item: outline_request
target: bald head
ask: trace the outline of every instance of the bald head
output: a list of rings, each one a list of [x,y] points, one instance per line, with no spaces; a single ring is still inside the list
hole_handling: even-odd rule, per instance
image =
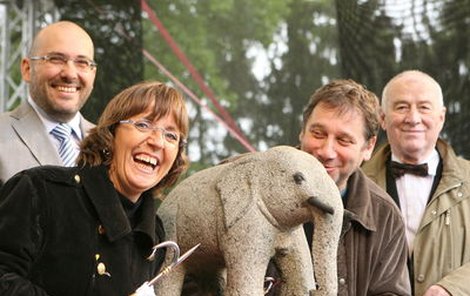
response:
[[[444,107],[442,90],[438,83],[431,77],[425,73],[415,70],[400,73],[389,81],[383,91],[381,112],[382,128],[386,131],[392,154],[404,163],[417,164],[424,162],[431,154],[434,149],[440,133],[444,125],[446,108]]]
[[[420,84],[426,87],[429,91],[434,93],[434,97],[437,98],[436,103],[441,106],[445,106],[444,105],[442,90],[440,86],[437,81],[427,74],[418,70],[409,70],[402,72],[392,78],[386,85],[383,90],[382,95],[382,99],[381,103],[382,109],[386,109],[388,101],[390,96],[391,90],[397,87],[406,87],[407,85]]]
[[[22,78],[28,84],[31,98],[52,121],[67,122],[74,118],[89,97],[92,91],[97,67],[83,67],[83,63],[77,63],[77,61],[86,61],[94,64],[94,48],[92,40],[86,31],[76,24],[69,21],[62,21],[52,24],[40,30],[34,39],[28,56],[22,59],[21,68]]]
[[[72,22],[68,21],[60,21],[47,26],[40,30],[36,35],[32,43],[29,54],[30,56],[34,56],[48,51],[47,49],[50,44],[66,44],[67,40],[72,38],[81,42],[83,42],[84,46],[88,47],[87,54],[89,58],[94,59],[94,47],[93,42],[91,38],[85,30],[78,25]]]

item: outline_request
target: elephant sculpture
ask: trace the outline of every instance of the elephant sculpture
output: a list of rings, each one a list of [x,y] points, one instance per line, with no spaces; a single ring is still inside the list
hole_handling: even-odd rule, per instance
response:
[[[200,243],[199,248],[182,264],[168,274],[156,287],[157,295],[180,295],[185,275],[190,274],[194,276],[224,275],[224,295],[255,296],[264,294],[263,285],[268,262],[273,258],[284,282],[280,287],[280,295],[337,295],[336,252],[342,224],[343,206],[338,189],[323,167],[313,156],[292,147],[278,146],[263,152],[248,153],[221,164],[195,173],[176,186],[164,200],[157,212],[162,219],[168,240],[176,241],[183,252]],[[313,221],[315,228],[311,254],[301,225],[308,221]]]

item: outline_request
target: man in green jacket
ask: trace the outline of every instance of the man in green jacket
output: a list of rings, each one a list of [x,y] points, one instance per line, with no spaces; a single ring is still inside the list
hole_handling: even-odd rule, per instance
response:
[[[442,89],[432,77],[422,72],[413,70],[403,72],[394,77],[388,82],[383,91],[381,109],[381,125],[387,134],[388,142],[377,150],[371,160],[363,164],[363,171],[390,194],[400,208],[404,219],[409,250],[409,267],[415,296],[470,295],[470,162],[456,156],[450,145],[438,138],[444,124],[446,108],[444,107]]]

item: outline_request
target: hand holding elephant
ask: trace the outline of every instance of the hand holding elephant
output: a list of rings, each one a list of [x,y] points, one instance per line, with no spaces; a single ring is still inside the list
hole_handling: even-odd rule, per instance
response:
[[[176,241],[184,252],[197,243],[202,244],[186,262],[169,274],[157,287],[157,295],[180,295],[185,274],[189,273],[196,277],[222,273],[226,279],[225,295],[263,295],[264,277],[269,260],[273,257],[280,270],[284,283],[280,292],[284,295],[308,295],[315,287],[309,249],[301,225],[310,220],[316,225],[312,251],[318,288],[313,295],[337,295],[336,266],[336,251],[342,224],[343,208],[338,189],[319,162],[311,155],[291,147],[279,146],[266,151],[247,154],[226,163],[197,172],[179,184],[164,200],[158,212],[164,223],[167,239]]]

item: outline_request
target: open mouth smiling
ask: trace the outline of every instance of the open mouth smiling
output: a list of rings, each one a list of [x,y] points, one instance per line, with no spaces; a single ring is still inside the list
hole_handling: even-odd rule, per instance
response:
[[[57,90],[61,92],[72,93],[79,91],[82,88],[76,85],[63,85],[53,84],[52,86]]]
[[[150,167],[154,170],[157,166],[159,162],[157,158],[151,157],[147,155],[137,155],[134,157],[134,161],[136,161],[136,162]]]

